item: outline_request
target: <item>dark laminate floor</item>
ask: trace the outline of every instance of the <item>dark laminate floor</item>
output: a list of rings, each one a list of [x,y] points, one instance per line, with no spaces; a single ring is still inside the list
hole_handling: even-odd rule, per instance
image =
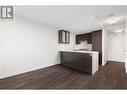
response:
[[[99,71],[94,75],[92,76],[84,72],[81,72],[61,65],[57,65],[42,69],[19,75],[3,79],[0,80],[0,89],[127,89],[127,77],[125,73],[124,63],[112,62],[110,62],[103,67],[101,66]]]

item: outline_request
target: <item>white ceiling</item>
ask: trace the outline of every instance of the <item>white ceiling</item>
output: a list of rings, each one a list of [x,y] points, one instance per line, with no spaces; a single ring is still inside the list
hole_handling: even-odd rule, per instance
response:
[[[102,23],[108,18],[110,14],[114,14],[114,16],[123,16],[127,14],[127,6],[17,6],[15,7],[16,11],[16,14],[31,19],[44,23],[54,26],[60,29],[63,29],[71,31],[77,34],[80,33],[85,33],[100,29],[102,28],[100,24],[99,23],[100,22]],[[98,21],[99,19],[99,22]]]

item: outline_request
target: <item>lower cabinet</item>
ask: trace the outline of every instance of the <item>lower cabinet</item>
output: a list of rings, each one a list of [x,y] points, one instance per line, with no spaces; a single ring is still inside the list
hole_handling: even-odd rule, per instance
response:
[[[61,64],[71,67],[75,69],[76,69],[90,73],[92,73],[92,54],[90,53],[84,53],[70,52],[62,52],[61,50],[60,55]]]

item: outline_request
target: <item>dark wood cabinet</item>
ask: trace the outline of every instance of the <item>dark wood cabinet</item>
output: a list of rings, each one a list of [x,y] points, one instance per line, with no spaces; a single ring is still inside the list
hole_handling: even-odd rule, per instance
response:
[[[58,40],[59,38],[59,43],[68,44],[70,43],[70,32],[65,30],[59,30],[58,33],[58,38],[59,36]]]
[[[98,31],[93,31],[92,34],[92,50],[95,51],[99,51],[99,64],[102,64],[102,30],[96,30]]]
[[[88,44],[91,44],[92,42],[92,33],[88,33],[86,34],[82,34],[76,35],[76,44],[80,44],[82,40],[83,41],[87,41]]]
[[[90,53],[82,53],[68,52],[64,52],[66,51],[62,52],[61,50],[60,55],[61,58],[59,59],[61,60],[61,64],[71,67],[76,69],[90,73],[92,73],[92,54]]]
[[[80,44],[81,41],[83,41],[87,40],[88,44],[92,44],[92,50],[94,51],[98,51],[99,53],[99,64],[102,64],[102,30],[96,30],[98,31],[93,31],[90,33],[82,34],[76,35],[76,44]]]

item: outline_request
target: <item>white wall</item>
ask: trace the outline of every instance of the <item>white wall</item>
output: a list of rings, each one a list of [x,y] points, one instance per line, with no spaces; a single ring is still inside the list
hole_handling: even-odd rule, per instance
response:
[[[116,33],[111,31],[109,31],[107,36],[108,38],[107,42],[108,40],[108,60],[112,61],[125,62],[125,32]]]
[[[125,51],[126,55],[125,53],[126,59],[125,57],[125,62],[126,74],[127,72],[127,17],[126,15],[126,19],[125,32],[125,49],[126,53]]]
[[[102,65],[105,65],[107,62],[108,58],[108,54],[107,51],[108,53],[107,42],[107,31],[104,29],[102,29]]]
[[[2,78],[18,74],[41,68],[42,68],[53,65],[59,63],[58,58],[58,34],[57,29],[41,23],[35,22],[31,20],[21,17],[16,16],[16,19],[12,21],[0,21],[0,78]]]

